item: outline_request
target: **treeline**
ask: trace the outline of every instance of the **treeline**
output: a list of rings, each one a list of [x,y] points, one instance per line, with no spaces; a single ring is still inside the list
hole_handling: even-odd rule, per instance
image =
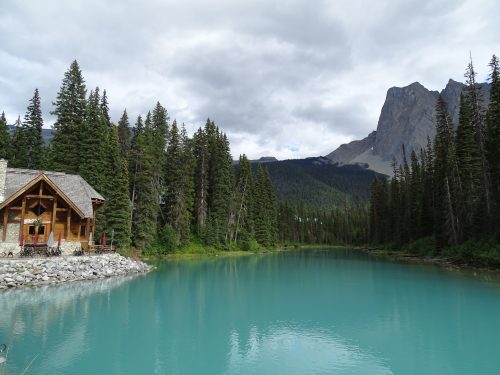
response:
[[[280,242],[284,244],[314,244],[337,245],[359,245],[368,243],[368,214],[369,210],[367,204],[356,206],[346,205],[341,208],[335,208],[328,210],[318,209],[302,204],[296,205],[284,202],[279,205],[279,224]]]
[[[219,248],[232,248],[251,249],[276,246],[278,239],[277,204],[274,190],[268,173],[261,165],[253,175],[248,159],[242,154],[238,169],[233,168],[227,136],[210,119],[190,138],[183,124],[179,126],[175,119],[171,124],[167,110],[159,103],[143,117],[139,115],[132,129],[126,109],[116,126],[110,119],[107,95],[97,87],[88,93],[78,62],[74,61],[64,76],[52,113],[56,116],[54,139],[45,147],[42,137],[43,120],[38,89],[30,101],[24,120],[18,119],[13,135],[9,136],[5,114],[0,117],[0,157],[8,159],[10,167],[52,170],[80,175],[106,198],[106,204],[97,213],[95,233],[97,238],[102,231],[115,232],[115,243],[124,248],[131,246],[162,252],[179,249],[194,240]]]
[[[391,180],[377,179],[372,184],[370,215],[370,239],[372,243],[384,244],[393,243],[399,247],[426,238],[434,251],[440,252],[446,249],[488,240],[495,245],[500,239],[500,67],[498,58],[493,56],[490,63],[490,103],[483,103],[473,64],[469,63],[466,72],[466,86],[460,100],[459,120],[455,130],[444,99],[439,97],[436,104],[436,135],[433,143],[429,138],[427,147],[418,153],[412,151],[409,162],[403,150],[403,164],[398,166],[394,162],[394,175]]]

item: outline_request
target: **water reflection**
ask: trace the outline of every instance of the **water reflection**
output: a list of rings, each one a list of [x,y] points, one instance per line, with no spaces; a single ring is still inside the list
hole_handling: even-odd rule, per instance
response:
[[[32,358],[37,357],[35,365],[40,373],[64,373],[64,369],[86,350],[86,337],[88,333],[87,322],[90,314],[95,314],[93,302],[97,302],[100,311],[109,304],[110,295],[114,289],[124,285],[137,276],[131,276],[80,282],[75,282],[58,285],[48,285],[31,288],[10,289],[0,292],[0,333],[1,341],[7,343],[9,347],[8,369],[14,373],[19,372]]]
[[[392,374],[391,370],[385,366],[382,360],[358,347],[349,343],[344,339],[336,337],[330,332],[324,332],[311,330],[307,331],[285,327],[271,327],[267,333],[260,333],[256,326],[251,331],[247,342],[242,350],[238,332],[234,331],[231,333],[230,340],[231,349],[229,354],[227,374],[304,374],[308,373],[321,374],[337,373],[346,374],[359,374],[360,368],[367,374]]]

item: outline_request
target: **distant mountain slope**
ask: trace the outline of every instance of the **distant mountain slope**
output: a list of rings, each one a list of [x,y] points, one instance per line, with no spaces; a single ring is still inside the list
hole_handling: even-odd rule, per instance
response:
[[[51,128],[50,129],[44,128],[42,130],[42,137],[44,141],[45,145],[49,144],[54,136],[55,130]],[[11,135],[13,134],[15,129],[15,125],[8,125],[8,130]]]
[[[378,173],[359,166],[339,166],[324,157],[289,160],[265,163],[265,166],[269,171],[278,196],[279,200],[296,204],[300,203],[316,209],[325,210],[343,206],[347,203],[359,203],[364,202],[368,199],[370,186],[373,179]]]
[[[403,143],[409,155],[413,149],[417,152],[427,144],[427,137],[434,138],[435,134],[435,105],[439,93],[427,89],[419,83],[415,82],[408,86],[400,88],[394,87],[388,90],[385,102],[382,108],[376,131],[372,132],[369,136],[361,140],[342,145],[326,157],[340,164],[367,164],[369,168],[389,175],[391,171],[390,163],[394,157],[398,162],[402,162],[402,147]],[[455,126],[457,126],[458,120],[460,95],[464,88],[464,84],[450,79],[441,94],[446,102]],[[482,88],[483,104],[486,105],[489,101],[489,84],[483,83]]]

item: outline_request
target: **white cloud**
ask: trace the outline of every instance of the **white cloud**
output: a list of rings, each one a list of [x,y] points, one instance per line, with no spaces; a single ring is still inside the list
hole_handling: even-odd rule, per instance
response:
[[[195,0],[180,1],[85,0],[40,2],[35,0],[3,0],[0,10],[0,107],[11,121],[23,114],[36,86],[40,89],[46,124],[54,121],[49,114],[64,73],[73,59],[80,61],[89,90],[97,85],[107,90],[113,119],[117,120],[125,107],[132,120],[139,114],[145,114],[158,100],[168,108],[171,117],[185,124],[192,131],[209,117],[228,133],[234,157],[244,152],[254,159],[265,155],[281,158],[293,158],[326,154],[342,143],[365,136],[374,129],[388,88],[419,81],[430,89],[441,90],[449,78],[461,81],[470,50],[481,78],[486,78],[488,61],[500,48],[498,15],[500,3],[490,0],[416,0],[367,2],[359,0],[295,0],[276,2],[265,1]]]

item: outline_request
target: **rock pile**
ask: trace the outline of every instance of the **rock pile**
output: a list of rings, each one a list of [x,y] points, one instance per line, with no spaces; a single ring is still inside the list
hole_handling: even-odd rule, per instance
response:
[[[60,283],[71,281],[100,279],[115,276],[149,272],[153,267],[142,262],[134,260],[115,254],[106,254],[97,256],[88,256],[48,258],[12,259],[4,259],[0,260],[0,289],[5,289],[11,287],[31,286]]]

